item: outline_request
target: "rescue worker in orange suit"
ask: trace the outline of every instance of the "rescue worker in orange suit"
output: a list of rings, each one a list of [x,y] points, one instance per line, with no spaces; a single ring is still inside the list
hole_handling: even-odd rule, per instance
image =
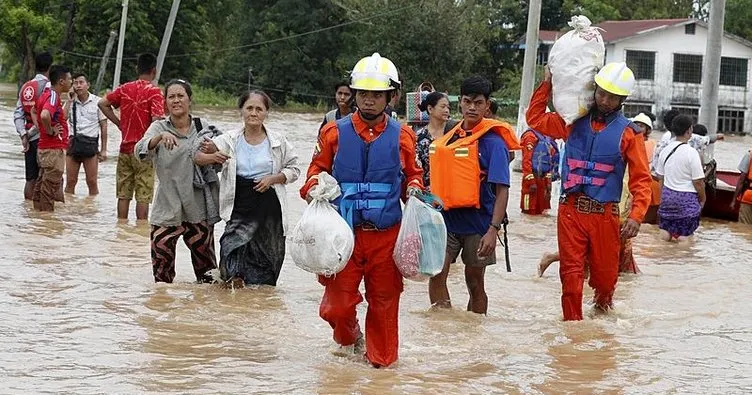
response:
[[[752,150],[749,150],[742,158],[738,166],[740,173],[734,196],[730,206],[732,210],[735,210],[737,205],[739,205],[739,223],[752,225]]]
[[[333,202],[354,230],[355,244],[352,256],[342,271],[331,277],[319,276],[319,282],[326,287],[320,306],[320,316],[332,326],[334,341],[340,346],[334,354],[362,356],[365,345],[365,358],[375,367],[386,367],[398,359],[398,314],[400,295],[403,289],[403,279],[392,257],[400,225],[402,213],[400,203],[404,190],[411,195],[422,190],[422,170],[416,162],[416,137],[413,131],[384,113],[391,94],[400,85],[396,68],[392,62],[376,53],[358,61],[351,75],[351,87],[354,91],[358,110],[342,119],[327,123],[321,131],[307,175],[307,181],[300,191],[301,197],[310,201],[308,192],[317,182],[317,174],[328,171],[339,183],[343,195]],[[356,314],[356,307],[363,299],[359,291],[359,284],[364,280],[368,306],[365,325],[365,343]]]
[[[560,201],[557,229],[562,289],[561,301],[564,320],[579,320],[583,319],[582,300],[585,261],[590,265],[589,285],[595,290],[594,300],[596,309],[607,312],[612,306],[612,299],[618,277],[620,238],[632,238],[637,235],[651,198],[651,181],[643,137],[639,136],[639,128],[621,113],[622,104],[633,88],[635,79],[631,70],[623,63],[608,63],[595,76],[596,89],[594,95],[595,101],[589,113],[568,126],[558,114],[545,112],[552,88],[550,71],[546,67],[545,80],[534,93],[526,115],[530,127],[553,138],[567,139],[561,176],[564,191]],[[620,229],[618,204],[622,194],[623,180],[627,166],[629,170],[629,191],[632,195],[632,210]]]
[[[645,141],[646,154],[648,159],[649,164],[653,159],[657,144],[657,140],[651,140],[649,137],[652,131],[653,123],[652,125],[653,120],[650,116],[644,113],[640,113],[631,120],[640,128],[641,134]],[[659,181],[653,178],[651,185],[651,201],[643,221],[642,223],[657,224],[658,218],[657,213],[660,205],[661,189]]]
[[[522,189],[520,207],[524,214],[539,215],[550,208],[552,182],[558,167],[559,155],[558,148],[554,140],[532,129],[528,129],[521,135],[522,161]]]
[[[510,125],[499,121],[483,118],[490,103],[491,83],[483,78],[475,76],[462,81],[460,106],[464,119],[447,133],[429,146],[431,191],[442,200],[444,208],[442,212],[448,233],[446,255],[442,272],[429,280],[429,296],[431,304],[438,307],[451,307],[447,281],[450,264],[460,255],[465,266],[465,278],[469,296],[467,311],[486,315],[488,302],[484,284],[485,268],[496,263],[495,251],[498,232],[501,230],[507,207],[510,181],[509,162],[509,151],[521,148]]]

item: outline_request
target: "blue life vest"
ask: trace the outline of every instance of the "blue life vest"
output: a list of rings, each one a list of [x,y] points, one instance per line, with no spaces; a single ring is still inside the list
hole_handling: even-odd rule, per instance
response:
[[[551,138],[529,128],[530,132],[534,133],[538,141],[534,148],[533,152],[532,163],[533,173],[538,177],[544,176],[550,174],[553,176],[557,174],[559,170],[559,151],[556,142]]]
[[[582,193],[593,199],[602,203],[620,201],[626,164],[621,154],[621,143],[624,130],[631,122],[619,112],[602,131],[596,132],[591,128],[591,116],[584,116],[576,121],[566,143],[565,158],[562,169],[562,185],[565,194]]]
[[[334,159],[332,176],[339,182],[342,193],[333,203],[339,207],[340,213],[352,228],[367,223],[379,229],[386,229],[401,222],[402,212],[400,201],[402,183],[404,178],[400,156],[400,142],[401,124],[389,117],[386,128],[378,138],[370,143],[366,143],[357,133],[352,122],[352,114],[336,121],[338,133],[338,148]]]

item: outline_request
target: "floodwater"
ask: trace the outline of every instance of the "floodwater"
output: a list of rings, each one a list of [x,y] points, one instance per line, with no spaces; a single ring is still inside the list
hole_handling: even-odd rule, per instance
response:
[[[694,243],[681,245],[658,242],[656,226],[645,225],[635,242],[635,256],[643,274],[621,277],[615,296],[615,311],[605,316],[587,316],[583,322],[563,323],[559,304],[560,290],[556,263],[541,280],[534,275],[541,253],[555,249],[555,213],[535,219],[519,215],[519,174],[515,174],[509,213],[512,273],[505,272],[502,247],[498,248],[499,264],[488,269],[489,316],[481,317],[462,311],[467,299],[461,266],[453,267],[449,284],[455,308],[447,311],[430,311],[425,283],[406,282],[400,310],[400,361],[393,367],[381,370],[331,355],[331,330],[318,316],[318,304],[323,290],[313,277],[286,260],[277,289],[224,290],[216,286],[195,284],[186,248],[179,245],[176,284],[153,284],[147,224],[118,223],[115,217],[114,173],[119,134],[113,127],[110,134],[110,159],[100,167],[100,196],[88,198],[82,178],[74,195],[51,214],[36,213],[22,200],[23,164],[19,142],[12,129],[12,109],[6,100],[0,107],[0,266],[0,375],[3,379],[2,393],[298,393],[302,394],[505,393],[752,393],[752,312],[750,306],[752,270],[752,231],[737,224],[704,220]],[[272,114],[267,126],[284,132],[297,146],[304,170],[308,166],[320,115]],[[752,145],[752,138],[717,143],[716,152],[721,168],[734,168],[741,154]],[[234,111],[196,111],[222,128],[240,123]],[[288,188],[292,217],[297,220],[305,206],[296,194],[301,181]]]

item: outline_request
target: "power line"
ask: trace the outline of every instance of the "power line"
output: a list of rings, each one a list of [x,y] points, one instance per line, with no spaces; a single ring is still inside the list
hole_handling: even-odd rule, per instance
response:
[[[341,23],[339,24],[302,33],[286,36],[254,43],[222,48],[212,49],[204,51],[180,54],[167,55],[166,58],[176,58],[223,52],[239,49],[255,47],[288,40],[319,33],[330,30],[336,29],[380,17],[402,12],[408,9],[419,6],[419,3],[416,3],[389,11],[375,14],[359,19]],[[60,52],[74,56],[92,59],[100,59],[101,56],[85,54],[59,49]],[[123,60],[136,60],[138,57],[124,57]]]

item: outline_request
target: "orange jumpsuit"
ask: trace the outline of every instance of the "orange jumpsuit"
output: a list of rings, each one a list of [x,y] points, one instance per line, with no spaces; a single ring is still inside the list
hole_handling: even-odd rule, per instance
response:
[[[610,308],[618,277],[620,238],[619,215],[612,215],[612,206],[618,203],[605,203],[605,213],[600,214],[579,212],[573,202],[581,193],[567,196],[567,201],[560,205],[557,224],[558,244],[560,255],[560,277],[562,284],[562,307],[565,320],[582,320],[582,296],[584,276],[584,265],[587,260],[590,264],[590,273],[589,284],[595,291],[595,304],[604,309]],[[629,190],[633,197],[632,206],[629,218],[641,223],[651,199],[650,185],[651,181],[644,141],[631,127],[626,127],[622,136],[621,155],[628,166],[629,176]],[[532,128],[553,138],[566,139],[571,131],[562,118],[554,112],[546,113],[546,105],[549,101],[551,90],[551,83],[545,80],[535,92],[526,115],[528,124]],[[601,131],[608,125],[593,118],[591,126],[594,131]]]
[[[660,183],[656,180],[652,180],[651,185],[651,201],[645,216],[644,223],[657,224],[657,213],[661,200],[661,190]],[[651,140],[646,136],[645,144],[648,163],[652,160],[657,144],[656,140]]]
[[[534,132],[527,131],[522,134],[520,144],[522,147],[522,171],[523,175],[520,207],[523,213],[533,215],[541,215],[545,210],[550,209],[552,175],[549,173],[542,177],[536,177],[533,171],[533,153],[538,141],[537,137]]]
[[[326,287],[319,311],[320,316],[329,323],[333,330],[333,339],[339,344],[345,346],[354,344],[362,333],[356,316],[356,306],[363,301],[358,287],[365,278],[365,297],[368,303],[365,326],[366,358],[376,366],[388,366],[398,359],[398,312],[400,295],[403,289],[403,281],[392,257],[399,229],[399,224],[384,230],[377,230],[355,226],[355,244],[352,256],[342,271],[331,277],[319,276],[319,282]],[[338,143],[338,131],[335,122],[329,122],[321,131],[307,174],[307,181],[300,191],[301,197],[305,198],[310,188],[318,182],[314,176],[325,171],[331,174]],[[423,172],[416,161],[416,137],[412,129],[403,125],[401,129],[399,150],[404,176],[403,192],[409,184],[421,188]],[[387,118],[371,129],[357,113],[352,114],[355,131],[365,142],[370,143],[381,135],[386,128]]]

